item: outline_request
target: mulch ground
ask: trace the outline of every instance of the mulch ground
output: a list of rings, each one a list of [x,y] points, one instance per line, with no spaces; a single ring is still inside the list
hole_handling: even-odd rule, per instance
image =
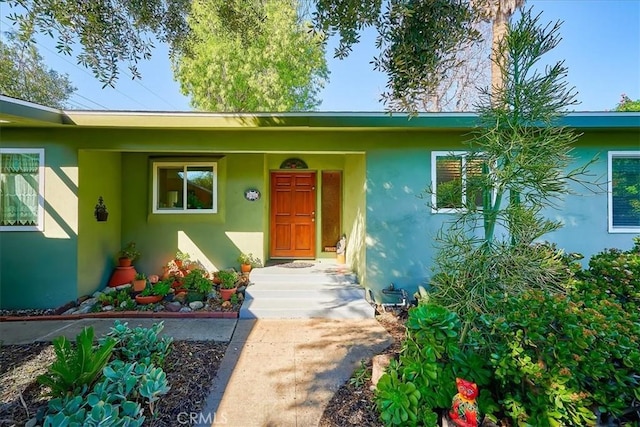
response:
[[[156,406],[157,414],[152,420],[147,416],[144,426],[170,427],[178,425],[178,420],[185,420],[185,413],[197,413],[202,409],[227,347],[227,343],[178,341],[173,343],[172,350],[166,360],[164,369],[171,389]],[[45,408],[47,400],[46,390],[36,382],[37,376],[44,373],[55,359],[53,348],[49,343],[35,343],[27,345],[0,345],[0,427],[21,426]],[[319,427],[370,426],[381,426],[373,401],[373,393],[370,389],[370,383],[357,387],[347,383],[337,391],[327,407],[320,422]],[[394,343],[383,352],[396,355],[399,351],[405,333],[404,324],[404,316],[391,313],[384,313],[377,317],[380,322],[394,338]],[[370,368],[371,360],[364,362]]]
[[[143,426],[172,427],[178,425],[178,420],[188,419],[184,414],[178,418],[180,413],[196,413],[202,409],[212,383],[227,347],[227,343],[178,341],[173,343],[172,350],[165,362],[165,369],[171,389],[157,404],[157,415],[153,420],[148,417]],[[44,388],[37,384],[36,379],[38,375],[45,373],[48,367],[55,359],[53,348],[49,343],[35,343],[28,345],[3,345],[0,349],[0,427],[22,426],[40,410],[46,407],[47,399]]]

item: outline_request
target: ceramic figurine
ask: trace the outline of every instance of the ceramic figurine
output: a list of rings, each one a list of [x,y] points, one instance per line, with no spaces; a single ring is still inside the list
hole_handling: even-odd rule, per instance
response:
[[[478,386],[474,383],[460,378],[456,378],[456,383],[458,392],[453,398],[451,411],[448,413],[451,420],[456,426],[465,427],[478,427],[479,411],[475,400],[478,395]]]

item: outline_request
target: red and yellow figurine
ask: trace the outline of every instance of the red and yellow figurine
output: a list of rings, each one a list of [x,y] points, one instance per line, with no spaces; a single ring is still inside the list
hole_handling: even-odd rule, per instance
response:
[[[478,427],[479,411],[475,400],[478,395],[478,386],[474,383],[460,378],[456,378],[456,383],[458,392],[453,398],[452,403],[452,407],[449,413],[450,420],[457,426],[464,427]]]

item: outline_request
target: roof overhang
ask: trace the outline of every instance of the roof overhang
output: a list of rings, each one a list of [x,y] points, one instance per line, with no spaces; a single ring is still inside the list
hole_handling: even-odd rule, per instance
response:
[[[161,112],[121,111],[92,111],[58,110],[0,95],[0,127],[56,127],[160,129],[202,129],[239,130],[243,129],[276,130],[406,130],[463,131],[475,128],[479,123],[477,115],[473,113],[420,113],[414,117],[403,113],[363,112],[314,112],[292,113],[242,113]],[[561,125],[583,130],[602,130],[617,129],[640,130],[640,113],[610,112],[577,112],[569,114],[562,119]]]

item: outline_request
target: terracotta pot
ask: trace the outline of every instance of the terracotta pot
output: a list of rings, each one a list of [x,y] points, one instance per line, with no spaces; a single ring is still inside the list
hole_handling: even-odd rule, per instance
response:
[[[251,264],[241,264],[241,272],[244,273],[248,273],[250,272],[252,268]]]
[[[228,289],[221,288],[219,292],[220,292],[221,297],[224,301],[228,301],[231,297],[232,295],[236,293],[237,289],[237,286],[236,288]]]
[[[142,279],[138,280],[134,280],[133,283],[133,288],[134,292],[140,292],[144,290],[146,286],[146,281],[145,279]]]
[[[148,304],[155,303],[161,301],[163,297],[158,295],[142,296],[139,295],[135,296],[135,299],[138,304]]]
[[[124,257],[120,257],[118,260],[119,266],[122,267],[128,267],[132,265],[132,262],[130,258]]]

